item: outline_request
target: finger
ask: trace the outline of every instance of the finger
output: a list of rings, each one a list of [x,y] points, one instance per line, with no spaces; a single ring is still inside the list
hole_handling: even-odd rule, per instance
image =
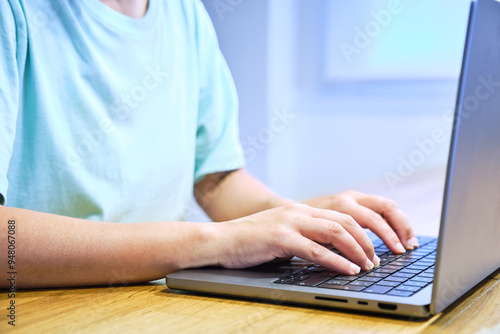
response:
[[[360,273],[361,268],[355,264],[340,256],[334,253],[328,249],[309,239],[303,236],[298,235],[297,238],[288,244],[289,250],[293,255],[331,269],[343,274],[352,275],[356,275]]]
[[[358,199],[358,203],[367,207],[368,208],[373,210],[378,213],[383,217],[396,233],[404,248],[411,250],[418,247],[418,242],[410,225],[407,218],[394,202],[385,198],[377,196],[365,196]]]
[[[382,216],[370,209],[366,207],[360,206],[357,210],[356,215],[353,217],[358,221],[364,226],[369,229],[382,239],[389,249],[394,253],[405,253],[405,248],[401,243],[396,233],[389,225],[386,220],[382,218]]]
[[[374,251],[373,244],[363,228],[361,227],[365,227],[373,221],[376,220],[380,220],[387,225],[387,224],[381,217],[381,216],[369,209],[360,205],[354,201],[350,201],[343,204],[341,208],[342,212],[349,213],[356,222],[357,222],[361,229],[363,233],[362,237],[364,241],[358,242],[364,250],[368,257],[371,259],[375,266],[377,266],[380,264],[380,260]],[[394,232],[393,233],[397,242],[399,242]]]
[[[375,253],[374,249],[373,244],[364,230],[357,222],[354,218],[349,215],[344,214],[336,211],[328,210],[317,209],[311,208],[313,210],[311,214],[314,218],[325,219],[331,221],[340,223],[344,228],[355,240],[363,250],[367,257],[373,262],[379,260],[378,258],[375,258]]]
[[[365,270],[370,271],[374,266],[370,258],[368,258],[362,247],[358,243],[354,237],[346,230],[340,222],[323,219],[313,218],[302,220],[299,224],[299,232],[304,236],[316,242],[333,245],[353,262]],[[339,218],[338,220],[343,220]]]

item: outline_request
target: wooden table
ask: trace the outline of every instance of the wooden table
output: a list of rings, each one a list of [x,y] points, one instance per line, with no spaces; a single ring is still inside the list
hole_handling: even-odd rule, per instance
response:
[[[358,313],[284,305],[277,303],[265,303],[253,300],[213,297],[170,290],[165,285],[165,279],[146,284],[117,287],[105,287],[70,289],[20,291],[16,297],[16,330],[7,325],[6,310],[9,300],[5,292],[1,292],[0,299],[1,316],[0,332],[39,333],[126,333],[130,332],[153,333],[301,333],[395,333],[500,333],[500,271],[486,279],[481,287],[457,302],[445,312],[424,321],[418,320],[384,317]],[[384,194],[397,198],[399,202],[423,202],[429,210],[423,210],[407,205],[408,216],[416,223],[417,233],[436,232],[442,191],[428,192],[422,180],[418,178],[398,191]],[[437,188],[441,187],[442,181],[434,171],[433,177],[423,175],[428,185],[432,184]],[[368,191],[373,187],[380,189],[379,185],[366,186]],[[426,217],[421,216],[423,211]]]
[[[4,314],[7,303],[6,293],[1,295],[2,321],[0,325],[0,332],[37,333],[125,333],[130,332],[153,333],[159,332],[166,333],[319,333],[433,333],[437,332],[450,333],[500,333],[500,273],[495,277],[489,278],[482,287],[444,313],[435,316],[426,321],[416,321],[331,310],[306,308],[247,300],[219,298],[174,291],[166,288],[164,280],[143,285],[73,289],[28,291],[19,293],[16,299],[17,307],[16,329],[8,328]]]

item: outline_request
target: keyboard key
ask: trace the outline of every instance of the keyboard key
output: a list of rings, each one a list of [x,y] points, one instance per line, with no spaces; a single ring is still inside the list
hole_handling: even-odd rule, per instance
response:
[[[387,295],[403,297],[408,297],[412,295],[414,293],[410,291],[393,290],[389,292],[388,291]]]
[[[421,256],[411,253],[404,255],[400,258],[402,259],[415,260],[417,260],[421,258]]]
[[[403,269],[399,272],[402,273],[414,274],[418,274],[422,271],[418,270],[410,269],[404,268],[406,269]]]
[[[380,285],[394,287],[398,286],[403,283],[400,282],[392,281],[381,280],[383,281],[378,282],[377,285]]]
[[[410,257],[408,258],[402,258],[399,260],[407,261],[413,263],[420,260],[420,257]]]
[[[391,274],[397,271],[397,269],[389,269],[385,267],[381,267],[383,268],[376,269],[375,272],[380,273],[384,273]],[[404,270],[406,270],[405,268]]]
[[[411,264],[413,265],[411,265],[406,268],[414,270],[420,270],[420,271],[424,270],[428,268],[428,266],[426,266]]]
[[[389,252],[384,250],[379,250],[375,249],[375,254],[380,257],[385,255]]]
[[[302,286],[307,286],[311,287],[330,279],[330,278],[322,276],[312,276],[308,278],[300,281],[297,281],[294,279],[288,283],[286,284],[290,284]]]
[[[407,291],[416,292],[420,290],[422,288],[420,287],[407,285],[405,284],[404,284],[397,287],[396,290]]]
[[[394,274],[390,277],[399,277],[410,278],[416,275],[414,274],[400,272],[398,272]]]
[[[379,285],[374,285],[370,287],[369,287],[362,291],[369,293],[384,294],[392,289],[392,287]]]
[[[307,274],[308,272],[307,268],[303,268],[303,269],[298,270],[294,272],[293,273],[283,277],[281,278],[286,278],[291,279],[293,278],[302,276]]]
[[[424,273],[426,272],[422,273],[418,276],[421,277],[433,278],[434,276],[433,272],[432,274],[430,273]]]
[[[350,286],[335,285],[324,283],[321,284],[316,287],[320,288],[324,288],[340,290],[353,291],[361,291],[366,288],[363,286],[356,286],[348,285]]]
[[[389,264],[384,266],[381,268],[388,269],[392,269],[399,270],[403,268],[404,266],[399,265],[395,265]],[[426,269],[425,267],[424,269]]]
[[[420,247],[433,241],[434,239],[433,237],[421,236],[416,236],[419,242],[419,247]]]
[[[372,273],[368,273],[365,277],[375,277],[384,278],[390,275],[386,273],[374,272],[370,272]]]
[[[404,283],[406,285],[408,285],[420,287],[424,287],[428,284],[427,282],[417,281],[409,280]]]
[[[419,281],[429,283],[433,281],[433,279],[431,278],[417,276],[412,279],[414,281]]]
[[[367,287],[372,285],[376,283],[368,281],[363,281],[358,280],[354,281],[353,281],[346,285],[352,286],[351,285],[363,286]]]
[[[435,259],[433,256],[432,258],[428,256],[426,257],[425,257],[419,260],[419,262],[426,262],[431,264],[431,265],[435,263]]]
[[[430,262],[432,261],[421,261],[421,260],[416,262],[413,264],[421,266],[426,266],[427,268],[431,266],[435,263],[434,261]]]
[[[400,257],[401,255],[402,254],[398,254],[390,253],[386,255],[386,257],[393,258],[395,259]]]
[[[291,276],[297,276],[302,275],[308,273],[308,267],[305,267],[301,269],[294,272],[293,272]]]
[[[338,272],[330,271],[324,271],[318,274],[321,276],[332,277],[338,276],[339,274]]]
[[[337,276],[336,279],[341,280],[352,281],[359,278],[359,276],[353,276],[343,275],[339,275],[341,276]]]
[[[361,281],[377,282],[381,280],[383,279],[379,277],[372,277],[364,276],[358,279]]]
[[[378,251],[382,251],[389,252],[389,249],[384,245],[376,247],[375,246],[375,250]]]
[[[428,255],[429,255],[429,251],[414,251],[413,254],[417,256],[424,257]]]
[[[325,284],[334,285],[344,285],[349,283],[350,281],[339,280],[335,279],[332,279],[326,282],[325,283]]]
[[[384,280],[389,281],[404,282],[409,279],[408,278],[402,277],[397,277],[392,276],[388,277]]]
[[[374,271],[375,270],[367,271],[361,270],[359,274],[357,276],[358,278],[363,276]]]

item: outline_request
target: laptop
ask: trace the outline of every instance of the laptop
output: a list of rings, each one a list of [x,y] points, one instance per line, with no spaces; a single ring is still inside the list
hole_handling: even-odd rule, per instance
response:
[[[378,238],[371,236],[377,254],[381,259],[381,265],[371,271],[354,276],[347,276],[295,257],[290,262],[269,264],[242,270],[232,270],[216,267],[182,270],[166,276],[168,288],[183,290],[267,300],[277,304],[289,303],[363,311],[422,318],[441,312],[500,267],[500,23],[500,2],[496,0],[476,0],[472,2],[462,68],[458,90],[454,124],[450,148],[441,217],[439,237],[419,237],[420,247],[402,255],[392,254]]]

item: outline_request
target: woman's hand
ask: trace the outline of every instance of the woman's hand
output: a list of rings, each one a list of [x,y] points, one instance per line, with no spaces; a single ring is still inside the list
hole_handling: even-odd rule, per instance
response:
[[[347,214],[353,217],[359,225],[372,231],[380,237],[391,251],[395,253],[404,253],[405,249],[410,250],[418,247],[418,242],[411,227],[407,219],[394,202],[385,198],[378,196],[367,195],[353,191],[348,191],[335,195],[322,197],[306,201],[305,204],[317,208],[333,210]]]
[[[242,218],[214,225],[214,242],[217,249],[217,261],[219,265],[228,268],[243,268],[258,265],[279,258],[287,258],[295,256],[305,259],[345,274],[354,275],[359,273],[360,269],[370,270],[375,266],[379,265],[380,260],[375,254],[373,245],[365,232],[357,222],[349,215],[330,210],[318,209],[302,204],[291,204],[285,206],[265,211]],[[335,247],[348,257],[352,262],[334,253],[326,247]]]

